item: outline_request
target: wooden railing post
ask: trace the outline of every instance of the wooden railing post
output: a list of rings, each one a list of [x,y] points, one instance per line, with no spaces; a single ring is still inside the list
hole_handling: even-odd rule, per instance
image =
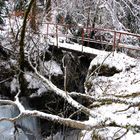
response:
[[[66,26],[66,43],[68,40],[68,26],[66,24],[65,28]]]
[[[120,31],[119,36],[119,38],[117,44],[117,48],[119,48],[119,44],[121,39],[121,35],[122,35]]]
[[[82,52],[83,52],[84,40],[84,27],[82,30]]]
[[[113,48],[113,53],[115,51],[116,47],[116,31],[114,31],[114,35]]]
[[[58,48],[58,27],[56,23],[56,44]]]
[[[79,26],[80,27],[78,39],[81,41],[79,42],[82,47],[81,50],[83,53],[84,49],[84,42],[87,41],[87,45],[89,46],[91,44],[89,44],[90,42],[97,43],[101,44],[110,45],[112,46],[112,50],[113,52],[119,48],[120,47],[122,48],[123,47],[127,48],[127,45],[129,44],[124,44],[126,43],[121,41],[122,35],[124,36],[128,36],[137,37],[137,38],[140,42],[140,34],[136,34],[128,32],[122,31],[113,30],[109,29],[97,28],[92,28],[90,27],[86,28]],[[54,36],[56,37],[55,42],[56,42],[55,44],[58,48],[59,46],[59,26],[64,26],[66,30],[65,32],[66,42],[68,38],[69,39],[68,33],[68,29],[73,26],[67,25],[60,25],[52,23],[47,23],[47,27],[46,25],[47,31],[47,39],[49,36],[49,29],[50,25],[48,24],[55,25],[53,26],[57,29],[53,30],[55,31],[55,35]],[[103,42],[99,42],[98,38],[95,38],[95,35],[94,38],[91,38],[92,31],[94,31],[93,34],[95,34],[95,31],[113,33],[114,35],[112,39],[111,43],[106,40]],[[139,47],[135,46],[135,45],[130,44],[130,46],[128,46],[128,50],[129,49],[139,50]],[[85,37],[85,32],[88,35],[86,36]],[[134,49],[133,47],[134,46]]]
[[[89,28],[88,35],[88,46],[89,46],[91,35],[91,28]]]
[[[48,40],[49,30],[49,23],[47,23],[47,38]]]

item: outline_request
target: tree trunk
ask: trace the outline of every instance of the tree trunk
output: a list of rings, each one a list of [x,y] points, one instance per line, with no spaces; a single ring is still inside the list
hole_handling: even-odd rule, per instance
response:
[[[47,19],[49,21],[51,21],[51,0],[46,0],[46,7]]]
[[[19,44],[20,48],[19,53],[19,66],[20,70],[19,77],[19,83],[21,92],[21,96],[26,96],[25,92],[26,90],[26,82],[24,76],[24,70],[25,66],[24,61],[25,58],[24,53],[24,46],[25,32],[27,21],[28,16],[34,1],[35,0],[31,0],[27,9],[25,13],[25,14],[22,27],[20,38]]]
[[[30,25],[34,32],[38,31],[37,30],[36,19],[36,13],[37,9],[36,4],[36,0],[34,0],[32,9],[31,14],[31,16]]]

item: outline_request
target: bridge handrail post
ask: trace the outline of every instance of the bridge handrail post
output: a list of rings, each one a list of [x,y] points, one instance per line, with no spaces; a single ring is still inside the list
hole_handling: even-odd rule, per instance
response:
[[[88,39],[88,47],[89,45],[91,34],[91,28],[89,28]]]
[[[121,38],[122,33],[120,31],[119,34],[119,38],[117,44],[117,48],[119,48],[119,45]]]
[[[58,48],[58,27],[56,23],[56,45]]]
[[[68,25],[66,25],[66,43],[68,40]]]
[[[83,52],[84,40],[84,28],[83,26],[82,35],[82,52]]]
[[[113,53],[115,51],[116,47],[116,33],[117,35],[116,31],[114,31],[114,35],[113,46]]]
[[[47,38],[48,40],[49,30],[49,23],[47,23]]]

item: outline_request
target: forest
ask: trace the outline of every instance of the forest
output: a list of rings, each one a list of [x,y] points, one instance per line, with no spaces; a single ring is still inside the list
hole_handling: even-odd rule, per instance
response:
[[[0,0],[0,140],[140,140],[140,1],[138,0],[44,0]]]

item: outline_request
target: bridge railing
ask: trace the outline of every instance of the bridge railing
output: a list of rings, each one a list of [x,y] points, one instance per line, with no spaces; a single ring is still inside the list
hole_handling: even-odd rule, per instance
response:
[[[80,40],[81,40],[82,46],[84,46],[84,43],[85,41],[89,43],[91,42],[96,43],[102,44],[109,45],[113,46],[113,51],[120,47],[125,48],[137,50],[140,50],[140,38],[140,34],[136,34],[128,32],[122,31],[110,30],[112,29],[95,28],[89,27],[87,28],[76,25],[68,25],[60,24],[48,23],[44,23],[47,27],[47,38],[50,35],[55,37],[56,39],[57,47],[58,45],[59,37],[66,37],[66,39],[69,38],[74,38]],[[71,33],[71,36],[69,30],[72,29],[72,28],[76,30],[77,29],[82,29],[81,32],[81,34],[76,36],[77,35],[73,36]],[[133,40],[133,39],[137,40],[137,43],[139,43],[139,45],[136,46],[136,45],[129,43],[127,43],[127,40]],[[106,38],[106,34],[110,34],[111,37],[108,39]],[[93,37],[92,35],[93,32]],[[130,41],[132,42],[134,41]]]
[[[112,45],[113,50],[117,50],[115,49],[119,47],[137,50],[140,50],[140,34],[136,34],[128,32],[112,30],[110,29],[97,28],[87,27],[83,27],[76,25],[61,24],[47,23],[42,23],[47,25],[47,38],[49,34],[50,35],[54,34],[55,38],[56,36],[57,47],[58,45],[58,40],[59,36],[63,36],[62,35],[60,31],[61,29],[59,28],[63,28],[65,31],[65,36],[67,40],[68,36],[70,38],[74,38],[74,37],[75,36],[70,36],[68,30],[71,28],[83,28],[81,35],[77,37],[75,37],[75,39],[81,40],[82,42],[82,46],[84,45],[84,41],[87,41],[88,43],[92,42],[101,44]],[[24,12],[22,11],[15,11],[9,15],[11,16],[9,17],[22,17],[24,16]],[[127,42],[128,38],[132,38],[130,40],[134,39],[137,40],[138,44],[137,46],[132,43],[132,41],[128,43]],[[105,33],[107,33],[111,34],[112,37],[109,40],[105,39]],[[55,30],[50,31],[50,27],[53,26],[55,27]],[[95,31],[94,38],[91,37],[91,33]],[[29,15],[29,20],[31,17],[31,15]],[[51,32],[54,31],[54,33]]]

